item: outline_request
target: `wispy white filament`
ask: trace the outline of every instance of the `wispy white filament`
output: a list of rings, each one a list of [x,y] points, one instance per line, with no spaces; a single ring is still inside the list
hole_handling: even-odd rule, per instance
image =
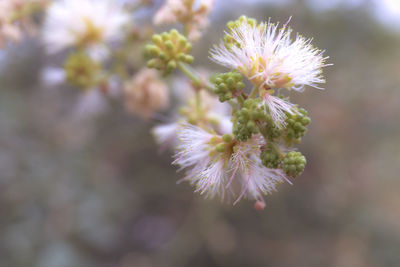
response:
[[[256,78],[262,80],[264,85],[270,88],[283,87],[302,91],[305,85],[320,88],[319,84],[326,83],[322,76],[322,67],[327,66],[324,61],[328,58],[323,56],[323,52],[313,47],[311,44],[312,39],[306,39],[298,34],[293,42],[291,37],[292,30],[285,25],[279,29],[277,24],[269,23],[263,23],[257,26],[252,26],[244,20],[238,27],[231,28],[231,32],[227,33],[238,45],[228,46],[223,42],[216,46],[211,51],[211,59],[217,63],[232,69],[237,69],[245,75],[251,80]],[[282,80],[286,81],[282,84]]]

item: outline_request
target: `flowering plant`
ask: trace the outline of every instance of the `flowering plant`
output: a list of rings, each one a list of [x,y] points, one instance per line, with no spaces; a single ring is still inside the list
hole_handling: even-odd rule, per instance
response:
[[[129,112],[147,120],[155,118],[158,111],[168,107],[170,95],[165,77],[174,75],[179,71],[187,77],[179,96],[179,106],[176,113],[170,116],[169,122],[154,127],[153,134],[162,148],[169,148],[175,151],[173,163],[186,172],[181,181],[189,181],[200,194],[210,197],[218,196],[235,204],[243,198],[255,199],[255,209],[262,209],[265,205],[263,196],[276,191],[278,183],[289,182],[302,173],[306,164],[306,158],[293,147],[300,143],[306,132],[310,120],[306,110],[291,102],[288,92],[293,90],[301,92],[308,86],[319,89],[325,81],[322,75],[322,68],[328,65],[322,51],[312,46],[311,40],[298,35],[292,40],[292,30],[287,23],[281,26],[270,21],[260,22],[244,16],[229,22],[221,42],[210,50],[209,59],[229,69],[225,73],[213,73],[195,69],[191,66],[195,59],[191,54],[192,43],[197,41],[209,24],[208,16],[213,6],[213,0],[167,0],[153,17],[153,24],[181,24],[182,33],[175,28],[157,35],[152,25],[140,25],[131,17],[136,11],[151,3],[151,1],[75,0],[34,0],[28,1],[8,0],[0,3],[5,6],[0,13],[0,45],[12,41],[21,40],[23,33],[36,27],[33,18],[38,11],[46,13],[40,36],[49,55],[67,51],[62,67],[48,67],[43,75],[44,81],[51,84],[65,82],[86,92],[95,91],[106,97],[115,97],[114,91],[121,92],[126,107]],[[138,51],[143,51],[143,57],[139,56]]]

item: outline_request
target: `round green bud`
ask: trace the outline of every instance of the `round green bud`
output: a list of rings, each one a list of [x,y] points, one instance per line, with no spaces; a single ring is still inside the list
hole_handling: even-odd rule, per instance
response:
[[[186,55],[184,60],[183,60],[185,63],[192,64],[194,60],[194,57],[190,55]]]
[[[191,52],[192,48],[192,44],[191,43],[187,43],[185,47],[185,52],[187,53]]]
[[[181,38],[181,35],[179,33],[176,29],[172,29],[170,32],[170,34],[172,38],[172,39]],[[185,39],[184,36],[183,38]]]
[[[166,41],[170,39],[170,34],[167,32],[163,32],[161,35],[163,41]]]
[[[275,169],[279,167],[282,161],[282,157],[280,155],[278,151],[271,147],[266,147],[268,148],[263,149],[260,155],[260,158],[262,162],[262,164],[268,168],[272,168]]]
[[[236,95],[239,95],[244,88],[244,84],[242,81],[242,75],[236,72],[230,72],[226,73],[223,73],[217,74],[213,82],[214,82],[216,88],[215,92],[218,96],[220,101],[223,102],[230,100]]]
[[[229,134],[224,134],[222,137],[223,141],[226,143],[231,143],[233,140],[233,136]]]
[[[154,34],[152,37],[152,41],[158,46],[160,46],[162,43],[162,37],[158,34]]]
[[[145,50],[146,48],[146,51],[149,55],[153,57],[157,57],[161,51],[160,50],[157,46],[153,45],[146,45]]]
[[[301,108],[298,108],[295,113],[286,113],[287,118],[286,119],[286,126],[284,130],[285,132],[284,141],[285,141],[287,145],[292,145],[298,143],[305,134],[307,131],[307,124],[308,126],[311,120],[307,115],[307,111]]]
[[[304,156],[299,152],[295,151],[291,151],[286,154],[284,159],[283,162],[282,168],[284,172],[288,175],[292,177],[296,177],[301,174],[304,170],[306,164],[306,160]]]
[[[169,41],[165,41],[164,46],[168,49],[166,50],[172,51],[174,49],[174,45],[171,40],[167,40]]]
[[[221,153],[226,151],[226,144],[222,143],[218,144],[216,147],[216,151]]]
[[[265,124],[266,120],[266,116],[265,110],[261,104],[261,99],[247,99],[244,103],[243,107],[234,113],[234,124],[233,131],[235,138],[241,141],[245,141],[250,138],[254,134],[259,133],[259,127]]]
[[[172,72],[177,66],[179,62],[190,64],[193,62],[194,58],[190,55],[187,54],[192,50],[192,46],[184,36],[180,34],[177,30],[173,29],[169,32],[165,32],[161,34],[153,34],[152,39],[153,43],[145,47],[146,52],[150,57],[147,64],[148,68],[155,68],[161,70],[164,74],[168,74]]]
[[[172,60],[168,62],[167,66],[167,70],[168,72],[172,72],[177,66],[176,62],[173,60]]]

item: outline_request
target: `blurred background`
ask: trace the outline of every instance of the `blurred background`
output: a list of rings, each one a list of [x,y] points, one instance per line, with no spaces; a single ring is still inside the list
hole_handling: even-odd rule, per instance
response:
[[[400,0],[297,0],[231,1],[217,0],[210,27],[205,37],[193,48],[197,65],[222,71],[206,57],[209,48],[221,38],[226,22],[244,14],[259,19],[285,22],[292,15],[291,28],[307,37],[313,37],[316,46],[325,50],[334,66],[325,68],[326,90],[320,91],[310,88],[304,93],[293,93],[292,99],[308,110],[312,123],[300,149],[309,161],[305,172],[290,185],[281,184],[277,193],[266,197],[267,208],[260,212],[253,210],[253,202],[243,201],[234,207],[216,200],[203,200],[187,183],[175,185],[181,176],[171,164],[171,152],[160,153],[149,132],[153,124],[136,119],[125,112],[122,106],[114,103],[92,103],[96,108],[88,108],[80,92],[66,86],[56,88],[42,85],[40,81],[41,69],[49,62],[38,40],[32,39],[11,47],[1,53],[0,66],[0,267],[31,267],[103,267],[264,266],[295,267],[306,266],[353,267],[400,266]]]

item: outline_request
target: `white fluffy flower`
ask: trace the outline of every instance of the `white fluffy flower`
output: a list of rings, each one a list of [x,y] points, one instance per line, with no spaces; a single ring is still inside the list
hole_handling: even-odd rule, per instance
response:
[[[276,191],[276,185],[285,181],[291,184],[282,171],[277,169],[271,169],[264,166],[263,165],[260,159],[260,148],[265,145],[264,140],[261,136],[255,134],[252,138],[245,142],[242,142],[235,146],[235,151],[231,157],[231,162],[232,174],[228,186],[236,179],[238,180],[241,186],[241,193],[234,203],[235,204],[245,196],[251,199],[262,201],[262,195],[266,195]]]
[[[175,156],[176,160],[172,163],[179,165],[183,169],[188,169],[184,180],[188,180],[197,187],[197,191],[209,197],[213,197],[219,195],[223,198],[226,190],[224,185],[227,178],[226,165],[224,157],[220,154],[212,150],[215,148],[211,143],[214,135],[205,131],[197,126],[186,124],[179,130],[178,136],[180,143],[177,148],[178,152]]]
[[[270,169],[262,165],[260,158],[260,153],[261,147],[265,145],[264,139],[259,135],[255,135],[246,142],[240,142],[233,145],[232,149],[228,149],[224,152],[217,152],[216,147],[221,136],[209,133],[196,126],[186,124],[180,129],[179,134],[180,143],[177,148],[178,151],[174,163],[187,170],[186,175],[184,179],[196,185],[197,191],[210,197],[218,195],[224,198],[227,193],[233,193],[233,188],[240,188],[235,204],[244,197],[261,201],[263,201],[262,195],[269,194],[276,190],[276,185],[285,181],[290,182],[282,171],[277,169]]]
[[[107,0],[60,0],[54,2],[48,10],[47,17],[44,24],[43,38],[49,52],[54,53],[71,46],[78,46],[90,48],[91,52],[104,50],[101,46],[108,42],[120,39],[123,35],[123,27],[129,20],[129,16],[124,10],[121,3],[117,1]]]
[[[297,112],[295,108],[295,105],[278,97],[272,95],[266,92],[262,95],[262,101],[261,103],[268,107],[269,114],[270,114],[276,126],[280,127],[285,126],[286,114],[286,113],[293,114]]]
[[[176,146],[177,142],[177,134],[179,127],[179,123],[177,122],[173,122],[171,123],[161,124],[157,126],[156,126],[152,129],[152,133],[157,143],[161,145],[161,151],[163,151],[168,148]]]
[[[211,51],[211,59],[217,63],[230,68],[238,70],[256,85],[266,89],[277,88],[284,88],[302,91],[304,86],[308,85],[319,89],[318,85],[325,82],[322,76],[322,67],[326,66],[325,61],[328,57],[323,57],[323,52],[315,48],[311,45],[311,40],[298,35],[294,41],[291,40],[291,36],[292,30],[285,25],[278,30],[278,25],[269,22],[257,25],[253,25],[246,20],[242,20],[235,26],[230,28],[226,35],[234,42],[230,44],[223,42]]]

